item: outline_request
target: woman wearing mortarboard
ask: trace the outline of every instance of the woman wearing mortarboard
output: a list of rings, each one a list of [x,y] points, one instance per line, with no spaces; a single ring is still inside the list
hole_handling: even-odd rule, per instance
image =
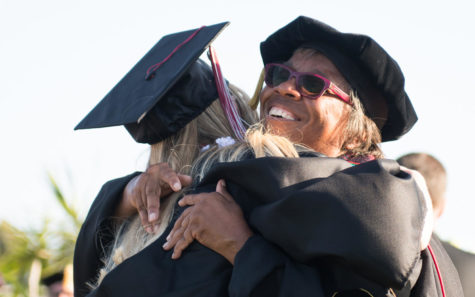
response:
[[[171,253],[159,249],[172,225],[153,243],[112,270],[92,294],[100,295],[129,296],[134,289],[141,296],[221,296],[228,293],[232,296],[391,296],[395,291],[399,294],[433,293],[441,290],[427,272],[420,277],[418,272],[432,269],[426,252],[420,254],[424,221],[424,201],[412,178],[391,161],[371,161],[352,167],[348,162],[332,158],[308,158],[297,159],[264,159],[214,166],[200,183],[206,190],[220,178],[226,178],[226,188],[242,210],[242,217],[230,211],[228,216],[244,222],[240,248],[229,253],[219,245],[220,239],[212,241],[186,232],[194,224],[185,223],[200,203],[214,200],[200,198],[217,194],[187,196],[181,204],[194,204],[178,220],[178,228],[169,239],[168,249],[184,238],[185,245],[196,239],[223,256],[223,262],[195,241],[176,262],[170,260]],[[357,58],[349,58],[347,53],[336,54],[347,58],[343,71],[332,55],[332,46],[292,44],[285,56],[266,58],[266,42],[261,46],[266,65],[266,87],[261,95],[261,115],[265,115],[267,128],[332,157],[342,156],[356,164],[380,157],[372,142],[377,140],[371,127],[378,126],[384,140],[396,139],[410,129],[417,119],[403,88],[403,77],[394,61],[371,38],[360,36],[366,46]],[[100,224],[94,217],[99,209],[114,209],[130,176],[114,182],[114,193],[110,193],[111,183],[102,190],[86,221],[94,222],[83,229],[82,234],[97,239],[96,233]],[[349,37],[313,20],[300,18],[285,27],[300,26],[320,33],[343,48]],[[353,131],[365,131],[370,134],[356,135],[348,127],[353,114],[362,113],[361,104],[366,109],[366,115],[374,122],[362,121]],[[270,53],[279,52],[268,44],[291,40],[284,31],[270,37],[267,43]],[[371,54],[380,54],[384,66],[371,68],[373,61]],[[111,195],[117,198],[106,206],[98,204]],[[349,84],[361,97],[360,105],[354,92],[347,90]],[[222,196],[230,198],[220,182]],[[114,212],[109,210],[109,215],[102,213],[98,218],[106,218]],[[447,287],[456,292],[456,282]],[[370,79],[358,79],[362,74],[369,75]],[[292,137],[294,131],[300,132],[300,138]],[[375,77],[384,78],[378,86]],[[366,64],[365,74],[358,68]],[[368,103],[365,95],[376,100]],[[286,64],[273,63],[290,59]],[[76,263],[80,263],[81,256],[76,256]],[[85,239],[79,236],[78,245]],[[86,234],[89,227],[94,234]],[[316,58],[319,63],[311,65]]]

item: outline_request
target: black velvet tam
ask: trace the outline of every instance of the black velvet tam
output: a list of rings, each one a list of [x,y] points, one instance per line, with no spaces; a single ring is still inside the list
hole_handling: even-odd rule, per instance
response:
[[[357,93],[363,104],[366,114],[377,124],[381,131],[383,141],[396,140],[410,130],[417,120],[417,115],[404,88],[404,76],[397,63],[391,57],[378,43],[368,36],[349,33],[343,33],[319,21],[301,16],[269,36],[260,46],[263,64],[287,61],[298,47],[311,48],[319,51],[332,61],[351,86]]]
[[[198,60],[200,56],[214,39],[229,23],[226,22],[214,25],[168,35],[163,37],[125,76],[74,129],[81,129],[96,128],[123,125],[137,142],[154,144],[177,132],[207,108],[218,96],[212,69],[205,62]]]

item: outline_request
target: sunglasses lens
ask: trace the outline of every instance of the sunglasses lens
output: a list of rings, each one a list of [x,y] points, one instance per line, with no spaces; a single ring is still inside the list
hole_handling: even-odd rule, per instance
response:
[[[299,85],[300,89],[305,95],[314,96],[320,95],[325,87],[325,81],[324,81],[320,78],[316,76],[310,75],[301,75],[299,79]]]
[[[271,65],[267,70],[265,80],[266,84],[272,87],[273,87],[277,86],[286,81],[289,79],[290,73],[286,68],[280,67],[276,65]]]

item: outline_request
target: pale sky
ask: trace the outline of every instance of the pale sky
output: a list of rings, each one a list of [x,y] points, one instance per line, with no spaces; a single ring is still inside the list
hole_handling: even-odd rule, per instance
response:
[[[463,248],[475,251],[475,238],[473,228],[475,224],[475,196],[472,192],[472,149],[475,143],[471,129],[475,124],[475,96],[472,92],[475,62],[473,55],[475,49],[473,7],[472,1],[291,1],[143,1],[98,0],[69,1],[0,0],[0,129],[3,140],[0,147],[1,180],[0,217],[20,227],[36,227],[46,215],[59,224],[63,218],[54,200],[46,178],[48,170],[55,176],[68,196],[73,197],[84,215],[97,192],[105,181],[145,168],[148,146],[136,144],[122,127],[73,132],[74,127],[163,35],[226,21],[232,22],[214,42],[225,77],[252,95],[261,66],[258,44],[276,30],[302,14],[325,22],[341,31],[368,34],[379,42],[398,62],[406,76],[406,89],[419,116],[419,121],[411,132],[398,141],[382,146],[388,158],[395,158],[412,151],[428,152],[440,159],[447,168],[449,176],[447,210],[437,227],[438,234]]]

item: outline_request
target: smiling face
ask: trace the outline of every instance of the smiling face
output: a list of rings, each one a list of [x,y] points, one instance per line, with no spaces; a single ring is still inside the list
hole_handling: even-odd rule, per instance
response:
[[[288,137],[291,141],[303,144],[319,152],[332,157],[340,155],[343,141],[343,136],[351,107],[335,96],[327,92],[315,100],[308,99],[300,94],[296,87],[295,79],[293,78],[272,88],[267,86],[263,89],[260,98],[260,113],[265,122],[267,128],[275,134]],[[349,85],[335,66],[328,58],[312,50],[299,48],[285,64],[295,71],[316,73],[327,78],[344,91],[349,93]]]

